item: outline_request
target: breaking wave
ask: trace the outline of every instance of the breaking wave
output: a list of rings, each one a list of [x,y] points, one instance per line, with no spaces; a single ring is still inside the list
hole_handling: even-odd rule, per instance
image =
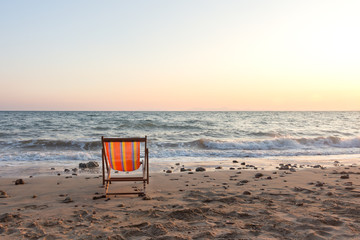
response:
[[[249,141],[224,141],[204,139],[200,139],[196,141],[192,142],[194,146],[198,146],[205,149],[232,150],[279,150],[294,149],[329,148],[329,147],[336,148],[360,148],[360,137],[344,139],[337,137],[331,136],[329,137],[305,138],[278,138],[269,140]]]

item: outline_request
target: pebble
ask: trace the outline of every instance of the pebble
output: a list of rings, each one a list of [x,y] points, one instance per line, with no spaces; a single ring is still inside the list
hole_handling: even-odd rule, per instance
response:
[[[0,190],[0,198],[8,198],[9,197],[5,191]]]
[[[228,168],[231,170],[235,170],[235,168],[233,167]]]
[[[323,183],[318,181],[315,185],[317,187],[321,187],[325,184]]]
[[[256,175],[255,173],[255,178],[259,178],[263,176],[263,174],[261,173],[257,173]]]
[[[349,179],[349,175],[343,175],[339,178],[344,179]]]
[[[23,179],[18,179],[15,181],[15,185],[25,184],[23,183],[25,183]]]
[[[244,191],[243,194],[244,195],[250,195],[252,194],[248,191]]]
[[[214,169],[222,169],[222,166],[219,166]]]
[[[74,201],[70,198],[70,197],[66,197],[63,201],[63,203],[69,203]]]
[[[233,160],[233,163],[238,163],[238,161],[237,160]]]
[[[201,172],[206,171],[206,169],[202,167],[197,167],[196,170],[196,172]]]
[[[172,173],[172,170],[167,170],[166,173]]]

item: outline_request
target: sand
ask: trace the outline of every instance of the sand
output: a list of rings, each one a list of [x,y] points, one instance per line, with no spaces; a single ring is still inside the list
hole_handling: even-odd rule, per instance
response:
[[[360,168],[356,166],[347,166],[323,169],[319,168],[297,169],[293,172],[281,170],[268,171],[250,170],[221,170],[200,172],[152,173],[145,198],[134,195],[105,198],[101,197],[104,189],[98,174],[81,175],[62,174],[58,176],[23,178],[24,184],[15,185],[16,178],[0,178],[0,239],[359,239],[360,233]],[[121,190],[142,188],[140,183],[113,183],[109,190]]]

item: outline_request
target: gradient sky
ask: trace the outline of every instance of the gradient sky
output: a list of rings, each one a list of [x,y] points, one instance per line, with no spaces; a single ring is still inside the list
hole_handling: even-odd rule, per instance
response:
[[[281,0],[214,1],[210,0],[148,1],[102,1],[82,0],[54,1],[0,0],[0,110],[360,110],[360,1],[356,0],[303,0],[299,1]]]

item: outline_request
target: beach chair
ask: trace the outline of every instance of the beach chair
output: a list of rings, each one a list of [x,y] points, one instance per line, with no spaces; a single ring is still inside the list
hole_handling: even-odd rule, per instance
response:
[[[102,172],[103,184],[105,187],[105,193],[106,197],[109,195],[119,195],[132,194],[145,195],[146,184],[149,184],[149,164],[147,144],[147,137],[143,138],[108,138],[102,137]],[[116,181],[125,182],[123,181],[139,182],[143,182],[143,191],[123,192],[109,192],[109,184]],[[142,171],[138,174],[134,176],[130,176],[126,173],[134,171],[140,168],[142,166]],[[111,177],[111,170],[122,173],[123,176]],[[141,161],[140,157],[140,152],[143,147],[144,151],[144,155]],[[141,143],[144,146],[141,148]]]

